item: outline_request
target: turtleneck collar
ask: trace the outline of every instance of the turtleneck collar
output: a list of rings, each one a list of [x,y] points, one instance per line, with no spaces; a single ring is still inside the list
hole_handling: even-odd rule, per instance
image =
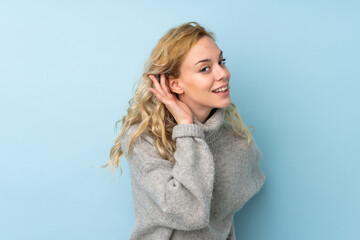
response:
[[[225,108],[215,108],[217,109],[213,109],[213,114],[203,123],[197,120],[197,119],[193,114],[193,123],[202,127],[204,131],[205,136],[205,140],[209,143],[210,143],[217,139],[220,135],[220,128],[224,121],[225,112]]]

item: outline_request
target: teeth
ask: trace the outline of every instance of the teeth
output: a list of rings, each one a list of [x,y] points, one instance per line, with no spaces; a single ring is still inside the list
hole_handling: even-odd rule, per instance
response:
[[[222,87],[224,88],[220,88],[213,91],[213,92],[217,93],[215,92],[223,92],[227,90],[229,88],[227,87]]]

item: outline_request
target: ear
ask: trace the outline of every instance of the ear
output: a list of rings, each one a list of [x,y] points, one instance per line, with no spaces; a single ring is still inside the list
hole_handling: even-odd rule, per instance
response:
[[[184,91],[180,85],[180,80],[179,78],[175,78],[171,76],[169,77],[168,78],[169,84],[169,88],[171,92],[178,94],[183,94]]]

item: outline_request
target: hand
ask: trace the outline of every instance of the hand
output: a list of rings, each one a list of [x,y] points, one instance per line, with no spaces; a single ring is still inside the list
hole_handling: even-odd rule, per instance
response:
[[[168,82],[165,76],[165,74],[161,74],[160,80],[160,84],[159,82],[154,75],[149,75],[150,79],[152,80],[154,84],[156,89],[152,88],[149,88],[149,92],[150,91],[155,94],[156,97],[163,103],[164,103],[167,108],[171,113],[175,119],[178,124],[189,124],[193,123],[193,116],[191,111],[189,107],[183,102],[178,99],[175,94],[171,93],[168,86]]]

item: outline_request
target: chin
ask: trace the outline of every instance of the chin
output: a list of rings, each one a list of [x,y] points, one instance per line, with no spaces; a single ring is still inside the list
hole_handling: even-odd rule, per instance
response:
[[[220,108],[226,108],[231,104],[228,104],[223,106],[217,107]]]
[[[224,108],[228,107],[231,103],[231,102],[230,98],[228,102],[224,102],[223,104],[217,106],[216,108]]]

